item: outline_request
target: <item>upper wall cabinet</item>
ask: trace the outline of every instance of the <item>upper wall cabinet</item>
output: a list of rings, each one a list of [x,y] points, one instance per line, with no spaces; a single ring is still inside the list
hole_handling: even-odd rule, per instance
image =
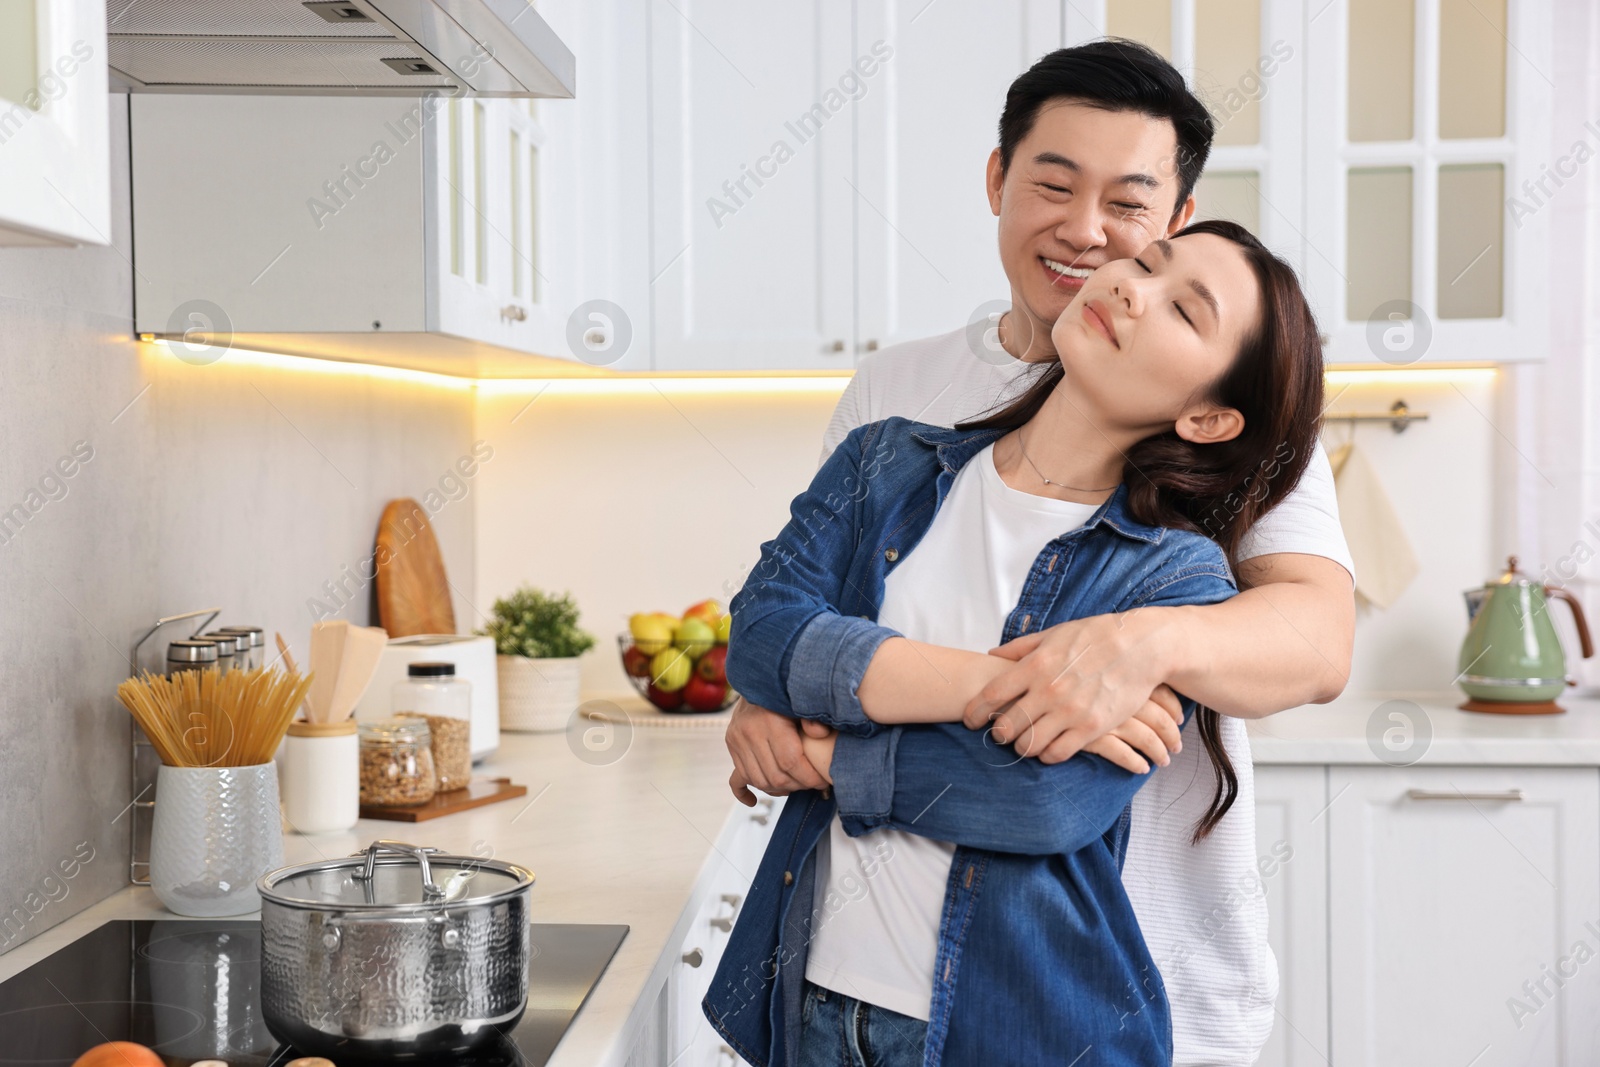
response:
[[[1216,145],[1197,191],[1199,217],[1230,217],[1247,225],[1300,270],[1325,337],[1328,362],[1399,365],[1427,362],[1511,361],[1543,358],[1548,335],[1546,202],[1559,183],[1540,168],[1549,153],[1552,51],[1549,5],[1488,0],[1106,0],[1084,12],[1069,8],[1068,39],[1074,42],[1107,32],[1143,40],[1171,58],[1210,106],[1220,125]]]
[[[851,6],[820,1],[773,8],[716,2],[685,9],[657,0],[650,5],[650,219],[654,366],[660,370],[850,370],[858,355],[897,340],[949,331],[981,303],[1008,297],[984,190],[984,171],[1006,86],[1040,54],[1061,44],[1059,5],[1026,0],[947,0],[920,12],[875,0]]]
[[[81,0],[24,0],[0,5],[0,246],[40,246],[111,243],[111,218],[105,16],[105,5]]]
[[[1553,70],[1550,4],[1499,0],[1332,0],[1309,34],[1307,76],[1320,90],[1308,99],[1308,266],[1319,319],[1330,338],[1329,359],[1337,362],[1508,361],[1544,358],[1548,335],[1547,238],[1550,213],[1540,210],[1555,188],[1540,167],[1548,162]]]
[[[645,349],[631,341],[635,326],[610,298],[615,225],[608,207],[622,198],[604,172],[611,140],[624,127],[610,111],[616,97],[599,90],[569,101],[429,95],[419,98],[136,94],[131,98],[138,332],[201,343],[215,336],[241,347],[380,363],[474,377],[563,374],[598,367],[644,369]],[[573,5],[545,4],[540,11],[577,50],[603,27],[603,17]]]

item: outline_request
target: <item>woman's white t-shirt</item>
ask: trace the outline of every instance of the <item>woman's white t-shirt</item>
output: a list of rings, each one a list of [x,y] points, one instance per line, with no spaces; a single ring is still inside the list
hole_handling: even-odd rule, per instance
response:
[[[1006,619],[1019,600],[1028,574],[1045,544],[1089,520],[1100,506],[1035,496],[1007,486],[994,467],[992,444],[974,457],[957,473],[946,499],[920,543],[889,573],[877,621],[911,639],[985,653],[1000,642]],[[813,907],[816,915],[805,975],[813,983],[920,1020],[929,1017],[938,932],[954,845],[889,828],[852,838],[846,835],[836,814],[819,860]]]

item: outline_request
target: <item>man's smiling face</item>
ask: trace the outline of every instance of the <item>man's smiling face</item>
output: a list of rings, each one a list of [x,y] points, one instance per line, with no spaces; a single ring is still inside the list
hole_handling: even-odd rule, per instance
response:
[[[1002,175],[997,150],[991,158],[987,177],[991,207],[999,218],[999,245],[1002,264],[1012,288],[1013,306],[1024,311],[1045,336],[1091,272],[1108,261],[1135,256],[1153,240],[1181,228],[1192,212],[1192,199],[1175,215],[1177,193],[1177,137],[1171,121],[1130,111],[1109,111],[1068,100],[1056,100],[1043,105]]]

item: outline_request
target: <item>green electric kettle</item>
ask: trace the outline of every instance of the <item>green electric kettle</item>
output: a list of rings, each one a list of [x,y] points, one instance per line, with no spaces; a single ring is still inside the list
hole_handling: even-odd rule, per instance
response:
[[[1564,711],[1553,701],[1568,684],[1565,656],[1549,613],[1549,597],[1565,601],[1572,611],[1584,659],[1594,655],[1586,619],[1576,598],[1565,589],[1531,580],[1517,569],[1517,557],[1510,557],[1505,573],[1484,587],[1466,592],[1470,624],[1458,661],[1458,681],[1469,699],[1462,707],[1467,710],[1516,714],[1549,714]]]

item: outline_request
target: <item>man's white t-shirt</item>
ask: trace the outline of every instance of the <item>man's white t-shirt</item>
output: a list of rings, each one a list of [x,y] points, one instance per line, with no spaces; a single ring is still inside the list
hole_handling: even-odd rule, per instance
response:
[[[996,471],[990,445],[958,471],[946,499],[919,544],[889,573],[877,621],[911,639],[984,653],[998,643],[1031,569],[1046,544],[1090,519],[1099,506],[1035,496],[1007,486]],[[893,829],[881,829],[851,839],[835,815],[826,847],[820,848],[813,906],[817,915],[805,973],[811,982],[924,1021],[929,1017],[938,934],[954,845]]]
[[[1185,747],[1136,794],[1123,880],[1151,954],[1163,976],[1172,1012],[1175,1066],[1252,1064],[1271,1032],[1278,981],[1276,962],[1267,944],[1266,898],[1257,866],[1252,762],[1244,722],[1222,715],[1220,736],[1239,778],[1239,795],[1228,813],[1206,839],[1191,845],[1189,835],[1210,804],[1214,787],[1209,758],[1193,731],[1185,731]],[[985,351],[980,359],[964,330],[892,346],[864,359],[837,406],[825,437],[823,459],[857,426],[896,415],[946,427],[982,414],[1015,397],[1041,368]],[[1283,552],[1320,555],[1354,571],[1339,522],[1330,464],[1319,445],[1297,487],[1249,531],[1240,549],[1240,558]],[[937,912],[931,935],[937,937]]]

